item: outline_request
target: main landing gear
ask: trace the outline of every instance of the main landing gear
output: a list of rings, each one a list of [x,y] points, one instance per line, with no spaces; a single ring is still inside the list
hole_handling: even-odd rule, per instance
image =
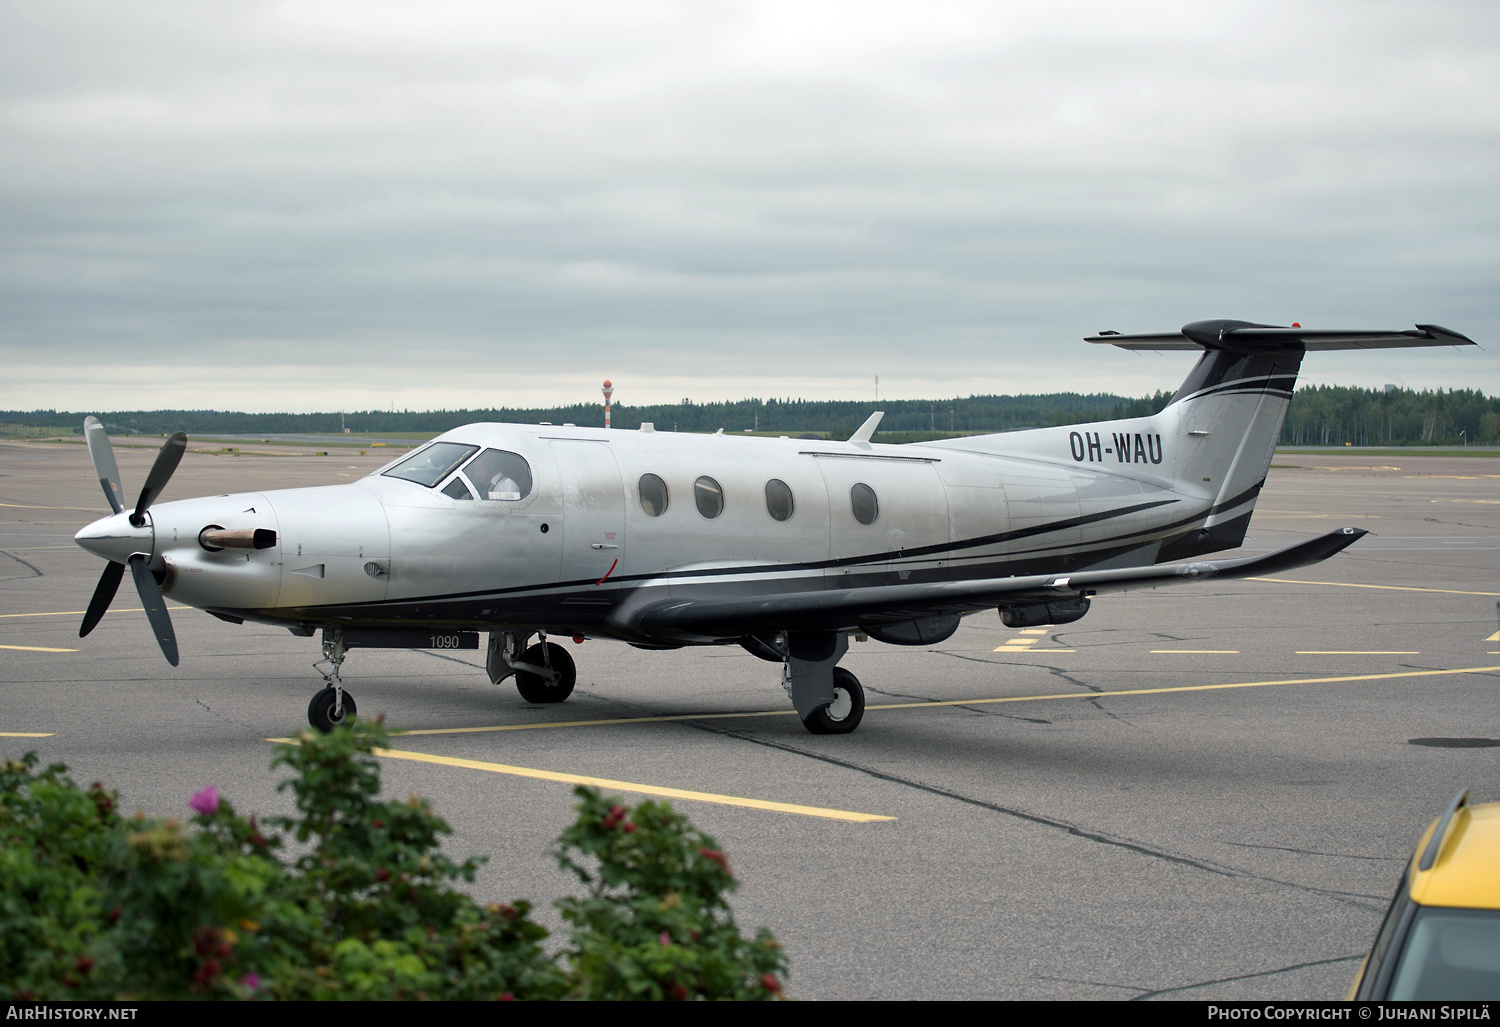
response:
[[[528,703],[545,704],[562,702],[569,697],[576,683],[576,666],[568,651],[560,645],[547,641],[545,633],[538,633],[539,641],[523,649],[531,636],[512,633],[491,633],[486,668],[493,684],[498,684],[514,674],[516,686],[522,698]]]
[[[783,632],[772,638],[753,638],[742,642],[746,649],[762,659],[775,659],[783,663],[783,685],[806,729],[813,734],[846,734],[854,731],[861,721],[865,708],[864,690],[855,675],[837,665],[848,650],[848,635],[838,632]]]

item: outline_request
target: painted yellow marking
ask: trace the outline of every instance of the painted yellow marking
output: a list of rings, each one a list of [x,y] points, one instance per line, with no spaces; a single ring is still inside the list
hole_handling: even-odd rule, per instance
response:
[[[64,652],[76,652],[80,650],[75,649],[57,648],[33,646],[0,645],[0,649],[51,652],[59,653]]]
[[[1019,634],[1026,635],[1044,635],[1048,632],[1046,628],[1041,628],[1037,629],[1023,629],[1019,631]]]
[[[55,616],[83,616],[88,611],[55,611],[53,612],[6,614],[0,615],[0,618],[9,618]],[[131,612],[143,612],[144,608],[117,608],[106,611],[110,613]]]
[[[374,754],[383,757],[486,771],[514,776],[678,799],[862,823],[895,820],[894,817],[664,787],[487,762],[408,751],[376,748]],[[271,738],[270,742],[297,744],[295,739]]]
[[[1398,586],[1301,580],[1264,577],[1251,577],[1246,580],[1307,585],[1366,588],[1370,589],[1410,591],[1452,594],[1490,596],[1500,596],[1500,592],[1469,591],[1420,587]]]
[[[1500,478],[1500,475],[1435,475],[1426,474],[1422,475],[1404,475],[1405,478],[1421,478],[1444,479],[1470,480],[1479,479]]]
[[[1431,503],[1463,503],[1484,504],[1489,505],[1500,504],[1500,500],[1488,499],[1445,498],[1443,499],[1432,499],[1428,501]]]
[[[46,506],[5,503],[0,503],[0,507],[28,509],[65,510],[95,513],[108,513],[109,511],[97,508],[84,508],[64,506]]]
[[[58,550],[75,550],[79,552],[86,552],[80,548],[75,546],[31,546],[29,547],[7,547],[4,551],[8,552],[25,551]]]
[[[1485,641],[1495,641],[1500,642],[1500,631],[1497,632],[1488,637]]]
[[[1500,672],[1500,666],[1479,667],[1292,679],[1093,692],[1062,693],[992,698],[945,700],[892,704],[867,705],[866,711],[1072,699],[1096,699],[1117,696],[1156,694],[1321,683],[1338,683],[1463,674]],[[392,736],[405,736],[486,733],[520,730],[551,729],[717,719],[795,716],[795,710],[775,710],[726,713],[681,714],[656,716],[583,720],[436,729],[393,730]],[[267,742],[296,744],[295,738],[267,738]]]
[[[1421,651],[1346,651],[1295,651],[1299,655],[1418,655]]]
[[[972,705],[1068,699],[1097,699],[1115,696],[1142,695],[1322,683],[1337,683],[1462,674],[1500,672],[1500,666],[1429,670],[1329,677],[1306,678],[1204,685],[1180,686],[1095,692],[1082,692],[983,699],[956,700],[867,706],[866,710],[920,708],[934,706]]]
[[[1191,650],[1178,649],[1174,650],[1155,650],[1149,651],[1153,654],[1239,654],[1239,651],[1229,650]]]
[[[20,732],[0,732],[0,737],[29,738],[54,737],[54,733]]]

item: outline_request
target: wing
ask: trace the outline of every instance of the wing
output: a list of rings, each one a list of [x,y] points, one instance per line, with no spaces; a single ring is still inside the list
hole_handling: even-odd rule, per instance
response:
[[[624,632],[654,637],[728,638],[790,628],[798,630],[853,630],[863,619],[891,620],[968,613],[999,606],[1063,600],[1103,592],[1197,582],[1210,578],[1244,578],[1276,573],[1328,559],[1368,533],[1360,528],[1344,528],[1270,553],[1245,558],[1079,572],[1066,575],[1043,575],[804,592],[695,598],[672,597],[669,579],[644,585],[609,615],[611,626]]]

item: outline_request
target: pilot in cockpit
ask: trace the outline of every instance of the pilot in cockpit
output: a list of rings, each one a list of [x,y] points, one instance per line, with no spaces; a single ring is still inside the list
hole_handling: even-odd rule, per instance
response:
[[[465,473],[474,484],[483,498],[490,500],[518,501],[530,493],[532,482],[529,466],[519,454],[491,449],[485,451],[465,468]]]

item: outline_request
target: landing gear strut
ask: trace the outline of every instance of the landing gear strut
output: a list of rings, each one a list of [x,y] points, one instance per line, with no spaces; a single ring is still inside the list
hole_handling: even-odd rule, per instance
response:
[[[546,704],[562,702],[570,696],[576,682],[576,667],[568,651],[560,645],[546,641],[545,632],[538,632],[540,640],[522,651],[521,647],[529,640],[531,634],[499,633],[491,634],[486,668],[493,684],[497,684],[514,674],[517,689],[525,702]]]
[[[325,733],[331,732],[335,727],[353,720],[357,711],[353,696],[343,689],[340,670],[346,656],[342,628],[324,629],[321,659],[312,666],[325,678],[326,686],[313,696],[308,709],[308,717],[310,725]]]
[[[847,634],[832,632],[787,632],[775,637],[774,647],[784,652],[783,684],[807,730],[815,734],[841,734],[853,732],[861,721],[865,707],[864,692],[858,680],[851,672],[836,666],[848,650]]]

